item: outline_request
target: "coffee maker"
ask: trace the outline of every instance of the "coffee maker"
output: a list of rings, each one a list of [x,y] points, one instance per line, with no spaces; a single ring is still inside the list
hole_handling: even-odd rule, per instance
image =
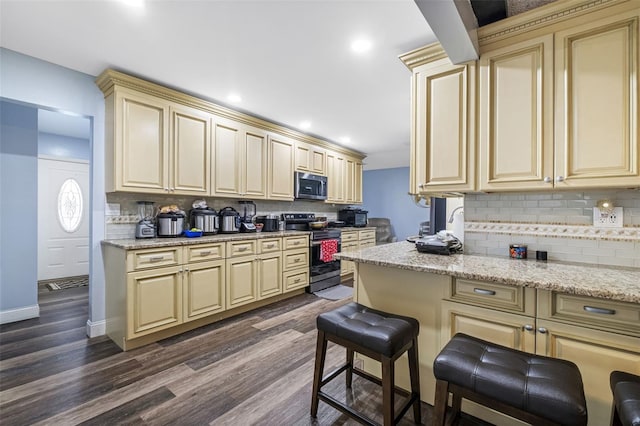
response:
[[[139,220],[136,225],[135,234],[135,239],[152,238],[156,237],[156,228],[153,216],[154,216],[154,203],[147,201],[138,201],[138,216]]]
[[[239,203],[242,207],[241,221],[240,226],[240,232],[256,232],[256,227],[252,220],[256,213],[256,206],[254,202],[250,201],[245,201],[239,201]]]

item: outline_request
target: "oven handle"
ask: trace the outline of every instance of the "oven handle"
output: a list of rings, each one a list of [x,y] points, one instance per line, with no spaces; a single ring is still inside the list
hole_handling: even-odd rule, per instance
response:
[[[310,244],[310,246],[317,246],[321,244],[321,241],[315,241],[317,242],[312,241]],[[338,241],[338,246],[340,246],[341,242],[339,238]]]

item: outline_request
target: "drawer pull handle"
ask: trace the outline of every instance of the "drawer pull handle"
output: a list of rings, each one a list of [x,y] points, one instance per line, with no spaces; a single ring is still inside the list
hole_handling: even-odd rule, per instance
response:
[[[295,283],[297,283],[301,281],[300,277],[299,279],[298,277],[296,280],[295,278]]]
[[[240,247],[236,250],[241,251],[239,252],[245,251],[249,248],[247,247]]]
[[[276,245],[272,244],[268,244],[270,245],[266,245],[266,248],[272,248]]]
[[[496,294],[496,292],[492,290],[488,290],[479,288],[474,288],[474,293],[485,295],[492,296]]]
[[[201,253],[200,251],[200,256],[207,256],[211,254],[211,251],[202,251]]]
[[[299,258],[295,258],[294,261],[294,263],[296,263],[300,262],[301,259]]]
[[[149,260],[151,262],[158,262],[164,260],[164,256],[153,256],[155,257],[150,257]]]
[[[589,306],[584,306],[583,308],[586,312],[605,315],[615,315],[616,311],[613,309],[602,308]]]
[[[300,243],[300,241],[295,241],[294,240],[293,245],[299,245]]]

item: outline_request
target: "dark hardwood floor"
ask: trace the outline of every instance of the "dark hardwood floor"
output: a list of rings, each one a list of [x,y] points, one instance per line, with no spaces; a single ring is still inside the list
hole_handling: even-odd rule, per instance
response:
[[[87,339],[84,327],[88,316],[88,287],[55,291],[40,290],[40,318],[0,326],[0,423],[7,425],[50,424],[55,425],[175,424],[180,425],[339,425],[358,424],[321,402],[317,419],[310,418],[309,411],[316,335],[315,319],[318,314],[347,302],[321,299],[313,295],[305,294],[134,350],[123,352],[105,336]],[[340,377],[324,388],[375,419],[380,419],[380,389],[355,375],[352,390],[347,393]],[[340,365],[344,359],[344,349],[332,345],[327,356],[326,372]],[[423,403],[423,422],[430,424],[431,407]],[[473,419],[463,418],[459,425],[478,425]],[[401,424],[413,424],[409,412]]]

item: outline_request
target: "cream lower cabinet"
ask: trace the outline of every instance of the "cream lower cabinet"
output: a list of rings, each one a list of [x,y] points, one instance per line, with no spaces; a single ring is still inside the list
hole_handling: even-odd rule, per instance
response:
[[[294,151],[295,141],[278,135],[270,135],[269,140],[268,185],[268,198],[275,200],[283,200],[292,201],[294,197]]]
[[[343,231],[341,234],[341,243],[340,252],[358,251],[359,238],[358,231]],[[353,274],[355,269],[354,262],[345,260],[340,260],[340,275],[344,277],[348,275]]]
[[[261,300],[275,295],[282,294],[283,290],[283,286],[282,281],[283,277],[282,258],[282,254],[279,252],[275,254],[263,254],[258,257],[258,273],[257,277],[258,283],[258,299]]]
[[[309,251],[309,236],[291,236],[283,238],[283,292],[287,292],[303,288],[309,285],[310,276],[309,269],[310,256]]]
[[[184,270],[183,293],[183,316],[185,322],[197,319],[211,315],[215,313],[224,311],[226,307],[225,296],[226,291],[225,286],[225,260],[218,260],[216,261],[206,262],[188,265]]]

